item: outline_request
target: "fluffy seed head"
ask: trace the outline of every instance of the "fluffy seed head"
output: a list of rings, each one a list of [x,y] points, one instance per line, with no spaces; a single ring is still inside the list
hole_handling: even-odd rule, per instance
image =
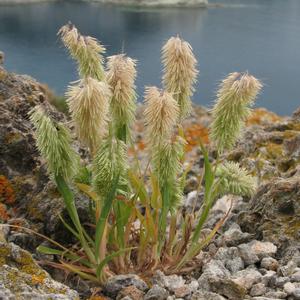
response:
[[[179,108],[177,102],[175,101],[170,93],[160,90],[155,87],[147,87],[145,93],[145,109],[144,114],[146,129],[146,137],[150,147],[160,143],[164,140],[169,140],[172,135],[174,128],[177,123],[178,118],[179,114]]]
[[[80,34],[80,33],[74,25],[70,23],[63,26],[58,32],[64,44],[69,51],[72,58],[76,60],[78,64],[78,71],[81,77],[90,77],[95,78],[101,81],[104,79],[103,58],[103,54],[105,53],[105,49],[95,38],[88,36],[84,36]]]
[[[77,173],[79,162],[79,158],[71,147],[71,139],[69,130],[61,124],[56,122],[45,113],[44,109],[40,106],[37,106],[30,111],[30,119],[35,128],[36,136],[36,141],[37,147],[44,159],[46,160],[49,173],[55,176],[59,175],[63,177],[67,180],[73,177]]]
[[[107,81],[111,88],[112,92],[112,97],[110,105],[112,117],[117,136],[120,138],[122,137],[125,130],[125,141],[127,136],[129,133],[129,128],[131,124],[134,119],[134,114],[136,107],[135,78],[136,80],[136,61],[122,54],[108,57],[108,71],[106,75]]]
[[[170,201],[170,210],[173,211],[178,207],[183,197],[182,190],[178,181],[178,176],[182,168],[181,159],[184,152],[184,147],[186,144],[185,140],[178,136],[174,141],[167,141],[153,148],[153,159],[152,161],[154,174],[157,176],[160,187],[169,186],[171,196]]]
[[[172,93],[174,98],[178,102],[180,110],[180,120],[188,116],[191,110],[191,97],[194,92],[194,86],[198,72],[196,67],[197,61],[193,54],[191,45],[187,42],[178,37],[171,37],[163,47],[162,50],[162,61],[164,66],[163,77],[163,85],[168,92]]]
[[[219,178],[220,183],[219,190],[219,195],[221,196],[226,194],[230,194],[242,196],[252,196],[256,190],[257,186],[255,178],[248,173],[246,169],[239,167],[239,164],[234,162],[226,162],[217,168],[216,174]]]
[[[125,177],[128,167],[126,157],[127,150],[126,145],[122,141],[111,138],[108,138],[102,142],[98,150],[93,162],[93,188],[100,196],[104,197],[109,190],[109,188],[112,184],[115,176],[119,176],[118,189],[118,194],[122,194],[126,193],[125,188],[123,188],[127,185],[126,176]]]
[[[235,73],[228,74],[230,75],[222,81],[220,88],[217,94],[217,99],[213,108],[212,111],[213,122],[212,122],[210,135],[211,139],[216,145],[220,154],[226,149],[229,149],[233,147],[240,134],[246,120],[249,116],[251,112],[251,107],[253,104],[255,99],[262,87],[262,85],[259,80],[247,73]]]
[[[80,81],[79,81],[74,85],[69,86],[67,93],[66,92],[67,101],[72,118],[75,124],[77,134],[79,139],[89,147],[92,153],[94,153],[98,146],[101,138],[106,131],[108,118],[109,104],[111,94],[108,84],[89,77]]]

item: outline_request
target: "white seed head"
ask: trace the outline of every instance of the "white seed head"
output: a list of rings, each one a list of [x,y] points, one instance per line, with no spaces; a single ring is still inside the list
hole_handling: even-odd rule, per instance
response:
[[[180,204],[183,197],[183,192],[180,186],[178,178],[180,172],[182,168],[181,158],[182,158],[184,151],[184,146],[186,145],[186,141],[180,137],[178,135],[174,141],[166,141],[162,144],[156,146],[153,150],[153,157],[152,161],[153,169],[154,174],[157,176],[160,187],[168,186],[170,193],[170,210],[174,211],[179,204]]]
[[[97,153],[93,161],[93,188],[101,197],[105,197],[111,186],[115,177],[119,175],[118,190],[118,194],[126,194],[126,188],[124,188],[127,184],[126,176],[128,167],[127,162],[126,156],[127,150],[125,143],[123,141],[112,138],[108,138],[103,141],[98,149]]]
[[[210,137],[215,144],[220,154],[227,149],[231,149],[240,135],[245,123],[251,112],[251,107],[253,104],[255,99],[262,87],[262,85],[259,80],[247,73],[239,73],[235,72],[228,75],[222,82],[219,90],[217,94],[217,99],[212,110],[212,115],[213,121],[211,126]]]
[[[164,66],[163,75],[163,83],[165,90],[173,94],[174,99],[178,102],[180,110],[180,120],[181,120],[188,116],[191,110],[191,104],[192,106],[191,98],[194,92],[194,87],[198,73],[197,66],[197,61],[193,53],[191,45],[187,42],[178,37],[171,37],[163,47],[162,50],[162,61]]]
[[[83,77],[91,77],[100,80],[104,80],[103,57],[104,52],[105,54],[105,48],[94,38],[89,36],[85,36],[81,35],[74,25],[69,23],[61,28],[58,33],[60,36],[64,44],[69,51],[72,58],[76,60],[78,64],[78,70],[79,74]]]
[[[47,116],[44,110],[41,106],[37,106],[29,112],[31,122],[34,126],[36,134],[36,141],[37,147],[43,157],[46,161],[49,173],[54,176],[60,175],[67,180],[72,178],[77,172],[79,164],[79,158],[75,152],[71,147],[71,139],[69,130],[66,127]]]
[[[136,61],[126,56],[123,54],[108,57],[108,71],[106,75],[107,81],[111,88],[112,92],[112,97],[110,105],[111,112],[113,121],[117,136],[121,135],[122,130],[125,130],[127,136],[129,133],[129,128],[132,123],[134,119],[134,115],[136,107],[136,94],[135,90],[136,68]]]
[[[227,195],[225,194],[230,194],[242,196],[251,196],[256,192],[257,186],[255,177],[251,176],[246,169],[240,167],[238,163],[232,162],[226,162],[223,164],[219,165],[216,171],[216,174],[219,179],[220,184],[218,191],[220,196]]]
[[[150,147],[160,143],[165,140],[169,140],[173,133],[178,120],[179,112],[179,108],[177,102],[175,101],[170,93],[160,90],[155,87],[147,87],[145,93],[145,107],[144,114],[146,130],[146,138],[148,142]]]
[[[94,153],[99,145],[101,139],[106,132],[107,128],[109,105],[111,94],[109,87],[105,82],[101,82],[95,79],[89,77],[80,81],[79,81],[74,85],[69,86],[66,95],[70,113],[75,124],[76,131],[79,139],[89,147],[92,153]]]

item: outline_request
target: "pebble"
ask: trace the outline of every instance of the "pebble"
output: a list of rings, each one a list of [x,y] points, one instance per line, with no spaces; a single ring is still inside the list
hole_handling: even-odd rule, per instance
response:
[[[258,283],[254,285],[253,285],[250,292],[250,295],[254,297],[255,296],[260,296],[265,294],[267,290],[264,284],[262,283]]]
[[[257,255],[252,250],[249,246],[248,244],[242,244],[238,246],[239,252],[240,257],[242,258],[246,266],[254,264],[259,261],[259,259]]]
[[[108,295],[112,297],[116,297],[121,290],[126,287],[130,286],[134,286],[138,289],[142,291],[145,291],[148,287],[146,283],[138,276],[134,274],[129,274],[125,275],[120,275],[114,276],[108,279],[107,283],[104,286],[104,292],[108,294]]]
[[[254,240],[247,244],[249,245],[251,250],[261,259],[265,257],[272,256],[276,254],[277,250],[277,246],[270,242],[263,242],[255,240]]]
[[[166,300],[168,298],[168,294],[167,290],[160,286],[155,284],[155,285],[152,286],[146,294],[144,298],[144,300]]]
[[[275,279],[274,285],[279,288],[281,288],[287,283],[290,281],[289,277],[279,277]]]
[[[272,299],[285,299],[287,297],[287,293],[280,291],[271,291],[267,293],[266,292],[265,296]]]
[[[264,257],[261,261],[261,267],[267,269],[267,270],[271,270],[276,271],[278,269],[279,265],[278,261],[275,259],[271,257]]]
[[[289,295],[292,295],[296,288],[294,284],[290,282],[288,282],[284,284],[283,288],[285,292]]]
[[[300,271],[295,272],[293,275],[292,273],[291,280],[293,282],[300,282]]]

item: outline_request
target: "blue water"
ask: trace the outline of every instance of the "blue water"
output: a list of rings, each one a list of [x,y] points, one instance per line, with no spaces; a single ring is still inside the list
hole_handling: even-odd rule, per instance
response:
[[[219,81],[229,72],[247,70],[263,81],[265,86],[256,105],[266,107],[282,115],[289,114],[300,105],[300,0],[222,0],[223,7],[203,9],[182,9],[178,8],[166,9],[133,9],[103,5],[94,3],[70,2],[63,2],[9,6],[0,6],[0,49],[6,53],[5,65],[7,69],[20,73],[26,73],[49,85],[56,93],[62,95],[68,83],[77,79],[75,64],[69,59],[56,34],[60,26],[71,20],[85,34],[97,37],[107,48],[108,55],[116,54],[123,49],[128,55],[138,60],[138,91],[141,101],[145,85],[160,85],[161,72],[160,49],[163,43],[172,35],[178,34],[191,43],[199,63],[200,75],[194,102],[208,106],[213,102]]]

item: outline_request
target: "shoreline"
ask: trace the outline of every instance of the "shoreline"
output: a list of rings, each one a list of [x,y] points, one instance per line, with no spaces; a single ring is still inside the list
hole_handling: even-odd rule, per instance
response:
[[[150,8],[171,8],[175,7],[188,8],[194,8],[196,7],[201,8],[205,8],[210,7],[216,5],[210,5],[207,0],[187,0],[187,3],[183,3],[182,0],[164,0],[162,4],[161,1],[155,0],[150,1],[148,0],[136,1],[138,0],[128,0],[124,1],[116,0],[75,0],[74,2],[84,2],[97,3],[107,5],[121,6],[125,7]],[[9,6],[20,5],[33,4],[44,3],[59,2],[62,0],[0,0],[0,6]],[[73,1],[69,1],[67,2],[71,2]]]

